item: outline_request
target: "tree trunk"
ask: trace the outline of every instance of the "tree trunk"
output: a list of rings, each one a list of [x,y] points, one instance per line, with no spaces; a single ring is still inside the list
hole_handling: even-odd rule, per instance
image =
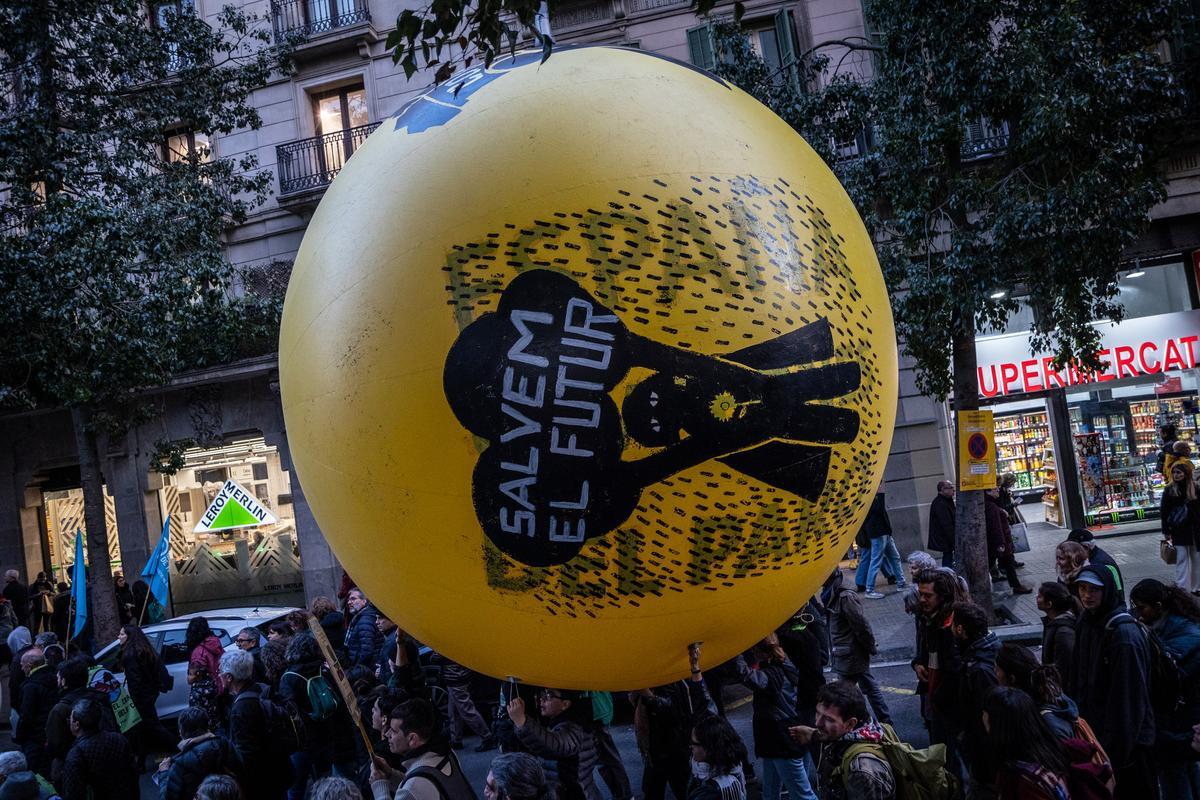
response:
[[[119,626],[108,547],[104,503],[104,492],[96,434],[91,425],[92,419],[91,409],[85,406],[71,408],[72,419],[77,447],[84,500],[84,512],[88,561],[88,592],[89,618],[93,626],[93,641],[98,648],[116,638]]]
[[[985,610],[990,620],[994,618],[991,576],[988,566],[987,544],[984,511],[984,492],[976,491],[959,491],[956,502],[955,539],[955,565],[958,571],[967,581],[972,601]],[[979,408],[977,362],[974,335],[959,317],[953,344],[954,411],[975,410]],[[955,414],[956,445],[957,449],[958,418]]]

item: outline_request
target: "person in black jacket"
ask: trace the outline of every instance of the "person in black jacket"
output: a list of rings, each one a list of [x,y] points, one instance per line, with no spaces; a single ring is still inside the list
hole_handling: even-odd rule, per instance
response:
[[[114,593],[121,624],[140,624],[140,620],[135,616],[136,610],[136,601],[132,589],[121,572],[116,572],[113,577],[114,585]]]
[[[1200,558],[1197,547],[1200,542],[1200,500],[1193,478],[1193,464],[1186,459],[1177,462],[1170,468],[1169,483],[1163,491],[1160,512],[1163,536],[1174,547],[1176,556],[1176,585],[1185,591],[1194,594],[1200,594]]]
[[[1033,588],[1021,584],[1018,576],[1010,523],[1008,515],[1000,504],[998,487],[985,491],[985,518],[989,560],[998,564],[1004,572],[1013,594],[1030,594]]]
[[[241,649],[231,649],[221,656],[219,668],[227,691],[232,698],[229,709],[227,738],[233,750],[238,778],[248,799],[280,800],[286,796],[291,779],[291,765],[287,756],[272,748],[267,713],[264,707],[264,688],[253,683],[253,657]]]
[[[35,647],[26,651],[21,657],[20,665],[26,676],[21,688],[18,723],[13,737],[14,742],[20,744],[30,769],[40,774],[49,774],[50,760],[46,740],[46,724],[50,713],[58,700],[59,694],[56,676],[46,663],[43,651]]]
[[[885,574],[895,579],[896,588],[903,589],[906,585],[899,552],[892,535],[893,531],[886,508],[885,494],[880,490],[875,496],[863,525],[866,534],[870,541],[870,557],[867,567],[864,572],[861,559],[856,575],[856,583],[866,587],[866,597],[874,599],[883,598],[883,594],[875,591],[875,580],[881,568],[886,564]]]
[[[102,715],[100,704],[96,700],[85,699],[75,703],[70,716],[71,731],[77,737],[64,763],[62,794],[63,800],[126,800],[140,796],[133,755],[126,739],[118,733],[106,732],[101,729]]]
[[[18,625],[28,627],[28,589],[24,584],[20,583],[18,570],[11,569],[6,571],[4,588],[0,593],[10,601],[17,618]]]
[[[955,710],[958,715],[957,727],[961,730],[962,751],[971,781],[978,786],[985,786],[991,782],[997,765],[990,759],[986,744],[986,730],[982,721],[983,702],[988,691],[999,684],[995,668],[996,657],[1000,649],[1000,640],[988,628],[987,614],[979,607],[967,600],[953,605],[953,633],[962,655],[962,664],[958,686],[958,700]]]
[[[787,787],[790,800],[817,800],[813,787],[811,759],[807,758],[805,748],[794,741],[787,730],[798,723],[796,685],[798,673],[782,648],[776,635],[771,634],[752,648],[751,655],[757,663],[753,667],[747,664],[744,656],[739,656],[736,662],[742,681],[753,693],[753,707],[752,724],[755,754],[762,759],[762,776],[763,800],[779,800],[783,787]]]
[[[685,800],[691,775],[688,732],[699,717],[716,713],[717,708],[709,692],[699,663],[700,653],[698,645],[688,649],[692,666],[691,678],[651,689],[647,688],[630,694],[629,699],[634,708],[634,726],[643,762],[642,793],[645,800],[664,800],[668,785],[676,800]]]
[[[179,715],[178,722],[181,739],[178,753],[162,760],[159,769],[159,796],[160,800],[192,800],[200,784],[207,775],[232,772],[234,765],[232,749],[224,738],[210,731],[210,721],[207,712],[201,708],[187,708]]]
[[[138,626],[130,624],[123,627],[117,636],[121,647],[120,662],[129,695],[139,713],[140,722],[126,732],[137,758],[137,764],[139,775],[144,769],[146,755],[157,752],[172,752],[176,741],[159,721],[156,705],[160,693],[168,690],[167,683],[170,677],[164,664],[147,637]]]
[[[1036,600],[1038,609],[1044,613],[1041,661],[1045,665],[1054,665],[1064,678],[1072,673],[1077,626],[1076,603],[1065,585],[1057,581],[1041,583]]]
[[[941,565],[952,569],[955,545],[955,486],[951,481],[942,480],[937,483],[937,494],[931,503],[929,511],[928,548],[941,552]]]
[[[61,785],[62,769],[67,755],[75,739],[70,726],[70,713],[75,704],[84,699],[92,699],[100,704],[102,714],[101,731],[120,732],[107,693],[94,690],[89,685],[89,659],[85,656],[75,656],[61,664],[57,671],[58,685],[62,693],[56,705],[51,710],[46,721],[46,737],[48,754],[51,760],[50,778],[57,785]]]
[[[1151,800],[1158,797],[1158,787],[1154,765],[1155,717],[1151,704],[1149,678],[1151,651],[1146,633],[1128,612],[1116,584],[1114,572],[1094,564],[1083,567],[1076,579],[1076,588],[1084,611],[1078,626],[1073,670],[1066,692],[1077,701],[1080,716],[1088,721],[1111,761],[1121,796]]]
[[[304,726],[303,749],[293,757],[293,777],[292,796],[302,797],[308,779],[315,780],[329,774],[336,760],[341,764],[348,764],[348,774],[354,774],[353,756],[355,749],[349,713],[336,691],[332,679],[328,674],[320,648],[310,632],[304,631],[291,638],[286,651],[287,669],[279,680],[278,697],[283,703],[294,706]],[[322,681],[324,685],[312,684],[336,703],[329,711],[314,710],[310,697],[310,681]]]

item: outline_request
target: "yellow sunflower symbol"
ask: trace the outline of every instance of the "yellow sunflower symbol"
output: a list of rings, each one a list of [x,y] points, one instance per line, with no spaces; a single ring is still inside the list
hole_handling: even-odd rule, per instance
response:
[[[738,407],[735,396],[728,392],[721,392],[714,397],[710,404],[710,413],[717,419],[724,422],[732,420]]]

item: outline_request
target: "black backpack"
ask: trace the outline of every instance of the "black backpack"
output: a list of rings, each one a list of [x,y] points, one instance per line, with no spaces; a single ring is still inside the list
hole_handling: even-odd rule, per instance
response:
[[[446,755],[437,767],[423,765],[410,768],[405,775],[406,781],[416,777],[421,777],[430,781],[435,787],[439,796],[439,800],[477,800],[477,796],[470,784],[466,779],[453,753]],[[451,776],[447,776],[440,770],[450,759],[455,763]]]
[[[235,705],[244,698],[257,700],[263,716],[267,738],[267,749],[272,755],[288,756],[303,749],[305,742],[304,727],[295,709],[291,709],[260,695],[257,690],[250,689],[238,694],[234,701]]]
[[[1135,624],[1141,629],[1146,638],[1150,654],[1148,684],[1151,705],[1155,713],[1160,715],[1171,714],[1183,703],[1183,683],[1180,670],[1174,657],[1165,647],[1155,632],[1139,620],[1126,613],[1113,616],[1106,625],[1106,632],[1111,633],[1116,626],[1124,624]],[[1106,636],[1105,650],[1108,644]]]

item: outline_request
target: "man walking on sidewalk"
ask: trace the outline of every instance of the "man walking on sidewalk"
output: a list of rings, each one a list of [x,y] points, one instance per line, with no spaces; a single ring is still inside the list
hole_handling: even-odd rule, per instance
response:
[[[955,540],[955,486],[951,481],[942,480],[937,483],[937,494],[930,505],[928,535],[928,548],[941,552],[941,566],[953,569],[953,563]]]
[[[863,612],[862,602],[857,593],[844,587],[841,570],[836,567],[825,584],[829,599],[827,609],[830,620],[830,632],[833,644],[832,651],[832,668],[842,680],[859,686],[869,701],[877,721],[890,724],[892,720],[878,682],[870,670],[870,658],[876,651],[876,641],[870,625]]]

